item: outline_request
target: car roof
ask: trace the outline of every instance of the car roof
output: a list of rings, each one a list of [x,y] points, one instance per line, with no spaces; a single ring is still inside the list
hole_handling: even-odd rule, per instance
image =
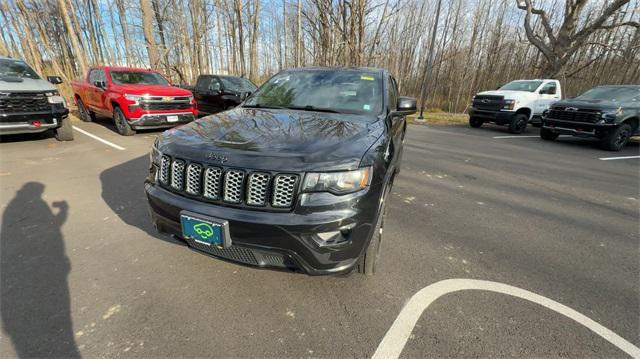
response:
[[[611,88],[624,88],[635,89],[640,90],[640,85],[634,85],[628,84],[630,85],[603,85],[595,86],[594,88],[604,87]]]
[[[292,68],[284,70],[286,72],[293,72],[316,71],[338,71],[343,70],[350,71],[373,72],[383,73],[387,71],[381,68],[365,67],[340,67],[318,66],[309,66],[311,67]]]

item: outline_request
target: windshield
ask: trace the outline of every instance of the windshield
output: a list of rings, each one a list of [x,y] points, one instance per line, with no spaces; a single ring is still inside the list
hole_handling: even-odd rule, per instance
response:
[[[251,92],[255,91],[257,87],[247,79],[236,77],[225,77],[221,76],[220,78],[224,89],[243,92],[249,91]]]
[[[168,86],[169,84],[167,80],[163,76],[156,72],[132,71],[110,71],[110,75],[113,83],[120,85],[130,84],[151,85],[157,85]]]
[[[350,113],[362,113],[379,114],[382,109],[382,77],[380,73],[363,71],[343,70],[306,70],[302,71],[283,72],[273,77],[266,83],[251,97],[247,100],[244,106],[249,107],[291,107],[309,110],[323,110]]]
[[[587,91],[575,99],[582,100],[603,100],[617,102],[630,101],[634,98],[640,96],[640,88],[618,87],[597,87]]]
[[[515,91],[519,91],[532,92],[536,91],[543,81],[513,81],[501,87],[499,90]]]
[[[16,77],[21,78],[40,79],[37,73],[28,65],[24,61],[20,60],[4,59],[0,59],[0,77]]]

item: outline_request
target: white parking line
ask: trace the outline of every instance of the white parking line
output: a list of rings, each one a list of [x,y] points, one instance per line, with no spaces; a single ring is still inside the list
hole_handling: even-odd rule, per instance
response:
[[[125,150],[126,148],[120,146],[108,141],[103,139],[84,130],[76,126],[72,126],[74,130],[75,130],[83,134],[112,147],[118,150]]]
[[[611,157],[599,158],[599,159],[604,161],[615,160],[634,159],[636,159],[640,158],[640,156],[624,156],[620,157]]]
[[[482,290],[505,294],[524,299],[543,306],[578,322],[614,345],[634,358],[640,358],[640,349],[631,343],[605,327],[582,314],[562,304],[532,292],[512,286],[496,282],[467,279],[449,279],[432,284],[418,291],[409,301],[402,310],[381,342],[373,355],[374,359],[398,358],[411,334],[417,321],[428,306],[440,297],[453,292],[465,290]]]
[[[528,135],[526,136],[495,136],[492,138],[497,139],[502,139],[519,138],[537,138],[540,136]]]

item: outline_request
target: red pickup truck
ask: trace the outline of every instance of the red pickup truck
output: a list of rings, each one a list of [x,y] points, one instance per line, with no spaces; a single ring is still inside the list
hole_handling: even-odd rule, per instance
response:
[[[197,105],[190,91],[172,86],[166,78],[156,71],[132,68],[100,66],[91,68],[83,81],[75,81],[71,83],[74,93],[74,98],[81,120],[88,122],[92,120],[97,116],[104,116],[112,118],[118,133],[127,136],[135,134],[135,130],[141,129],[164,128],[186,123],[196,119],[198,112]]]

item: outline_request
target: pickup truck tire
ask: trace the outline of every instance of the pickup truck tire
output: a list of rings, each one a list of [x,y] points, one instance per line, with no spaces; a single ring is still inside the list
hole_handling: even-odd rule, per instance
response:
[[[71,125],[69,116],[68,117],[64,119],[63,118],[61,127],[58,128],[54,130],[56,140],[61,141],[72,141],[74,138],[72,125]]]
[[[545,128],[541,128],[540,131],[540,138],[546,141],[553,141],[557,139],[559,135],[560,134],[556,133],[549,129]]]
[[[77,100],[78,111],[79,117],[81,121],[86,122],[91,122],[93,119],[88,109],[86,108],[81,99]]]
[[[126,136],[131,136],[136,133],[131,127],[127,120],[122,111],[119,107],[114,106],[113,117],[114,124],[119,134]]]
[[[619,151],[623,149],[626,145],[632,135],[633,130],[630,124],[623,123],[616,128],[611,130],[602,138],[601,143],[601,147],[606,150],[613,151]]]
[[[476,117],[470,117],[469,122],[470,127],[475,128],[479,128],[483,125],[484,121]]]
[[[373,235],[366,250],[359,259],[356,268],[357,272],[369,276],[374,275],[376,270],[376,264],[378,260],[380,252],[384,225],[384,218],[386,214],[386,202],[388,198],[387,194],[391,191],[387,190],[383,199],[383,202],[376,223]]]
[[[527,115],[523,114],[518,114],[513,117],[513,118],[510,124],[509,125],[509,132],[516,134],[521,134],[526,131],[527,124],[529,119]]]

